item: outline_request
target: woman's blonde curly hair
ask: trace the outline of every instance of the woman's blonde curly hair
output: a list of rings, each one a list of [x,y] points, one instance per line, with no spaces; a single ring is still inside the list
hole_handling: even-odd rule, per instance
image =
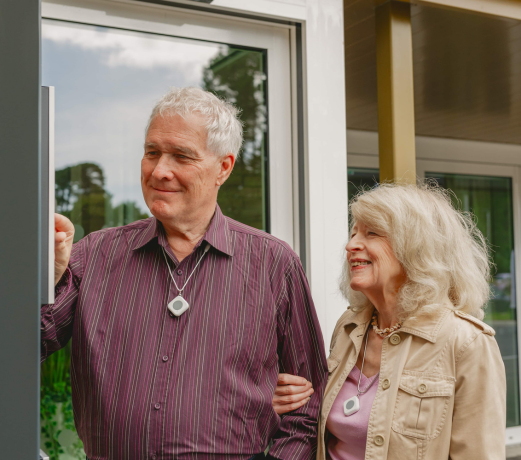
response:
[[[474,216],[470,213],[458,211],[452,204],[450,192],[440,187],[434,181],[411,185],[400,185],[383,183],[370,190],[362,191],[350,201],[351,229],[356,222],[361,222],[375,231],[387,237],[395,255],[405,270],[407,281],[400,289],[398,297],[399,317],[401,321],[421,311],[429,312],[450,300],[454,309],[460,310],[482,319],[484,315],[484,308],[490,296],[489,282],[491,262],[488,244],[482,233],[478,230]],[[349,301],[353,310],[357,311],[372,306],[366,296],[350,288],[350,268],[346,259],[340,282],[341,292]]]

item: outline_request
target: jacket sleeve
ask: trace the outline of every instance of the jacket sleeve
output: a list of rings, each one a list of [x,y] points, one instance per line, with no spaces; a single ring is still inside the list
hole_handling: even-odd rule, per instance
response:
[[[45,361],[48,356],[62,348],[68,343],[72,335],[76,306],[85,264],[85,252],[88,241],[88,236],[73,245],[69,262],[67,269],[55,289],[55,303],[46,305],[41,308],[41,362]]]
[[[309,402],[299,409],[282,416],[280,427],[273,439],[273,444],[268,453],[268,459],[295,460],[314,459],[316,454],[318,423],[319,412],[327,377],[327,368],[323,338],[307,281],[301,265],[295,255],[285,273],[283,282],[281,286],[280,301],[278,305],[278,325],[279,371],[301,376],[312,382],[315,391]]]
[[[506,459],[505,448],[506,404],[506,381],[504,364],[496,341],[493,336],[481,332],[469,343],[464,345],[456,357],[456,379],[452,434],[451,433],[450,460],[502,460]]]

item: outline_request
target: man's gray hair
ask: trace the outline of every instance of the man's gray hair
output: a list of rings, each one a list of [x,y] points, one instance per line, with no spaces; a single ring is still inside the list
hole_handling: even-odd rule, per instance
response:
[[[207,148],[219,156],[223,156],[230,152],[237,158],[243,141],[243,133],[242,124],[238,117],[240,111],[232,104],[219,98],[213,94],[196,87],[188,87],[182,88],[172,87],[158,102],[153,109],[146,128],[147,132],[154,117],[177,114],[184,117],[193,113],[202,116],[205,121],[204,125],[207,131]]]

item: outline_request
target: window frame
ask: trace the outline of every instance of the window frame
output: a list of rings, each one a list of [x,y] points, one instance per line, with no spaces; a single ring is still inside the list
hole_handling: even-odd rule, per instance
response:
[[[107,0],[60,0],[59,3],[42,2],[42,19],[58,20],[67,22],[142,32],[265,50],[267,63],[267,83],[268,131],[267,161],[268,191],[266,211],[268,215],[269,232],[288,243],[298,254],[300,248],[299,237],[298,174],[298,140],[295,132],[298,128],[295,99],[296,79],[295,57],[296,53],[295,26],[291,25],[229,16],[162,5],[114,2]]]

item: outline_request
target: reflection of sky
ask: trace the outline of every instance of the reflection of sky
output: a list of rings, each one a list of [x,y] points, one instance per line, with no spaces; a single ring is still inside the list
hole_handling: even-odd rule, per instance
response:
[[[60,169],[66,166],[88,161],[100,164],[104,170],[106,188],[113,196],[114,206],[123,201],[135,201],[141,209],[146,209],[140,187],[140,165],[145,126],[154,103],[172,86],[201,86],[203,68],[219,51],[220,45],[154,35],[52,21],[44,21],[42,36],[43,72],[42,77],[43,85],[56,87],[56,168]]]

